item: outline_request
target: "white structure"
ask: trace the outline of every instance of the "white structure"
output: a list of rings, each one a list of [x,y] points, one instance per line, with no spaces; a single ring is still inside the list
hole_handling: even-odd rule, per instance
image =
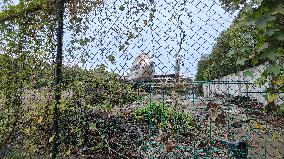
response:
[[[215,84],[204,84],[203,87],[204,96],[207,97],[211,97],[215,94],[223,95],[228,94],[235,96],[239,95],[242,96],[247,96],[246,92],[248,92],[248,96],[252,98],[257,99],[257,101],[263,103],[263,104],[267,104],[267,102],[264,96],[265,94],[265,89],[269,87],[270,80],[264,84],[265,85],[259,86],[255,84],[247,84],[248,88],[246,88],[246,84],[219,84],[221,83]],[[224,81],[233,82],[237,83],[237,81],[243,82],[245,81],[249,83],[253,83],[260,77],[263,72],[269,65],[268,63],[264,63],[264,64],[242,71],[241,71],[236,74],[231,74],[212,81]],[[284,96],[283,92],[277,100],[276,98],[275,104],[279,104],[283,103]],[[253,73],[253,77],[244,75],[246,71],[249,71]]]
[[[127,81],[134,82],[142,82],[148,80],[152,80],[154,76],[155,72],[154,65],[154,63],[146,53],[140,53],[135,59],[133,63],[133,65],[128,76],[126,78]]]

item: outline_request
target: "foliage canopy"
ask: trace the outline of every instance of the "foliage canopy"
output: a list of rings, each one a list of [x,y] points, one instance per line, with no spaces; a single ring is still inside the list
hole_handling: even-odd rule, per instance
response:
[[[239,71],[269,62],[269,67],[265,70],[257,81],[257,85],[263,85],[266,81],[272,84],[266,91],[268,101],[274,101],[284,89],[283,85],[284,79],[283,73],[284,69],[283,62],[284,64],[284,25],[283,27],[284,19],[284,2],[280,0],[264,0],[247,2],[242,0],[241,1],[221,0],[223,7],[228,10],[233,11],[240,8],[240,11],[238,16],[227,30],[222,32],[217,39],[217,42],[214,46],[211,54],[202,58],[198,64],[198,72],[196,76],[197,80],[213,80],[231,74],[239,72]],[[244,76],[253,76],[253,72],[245,72]]]

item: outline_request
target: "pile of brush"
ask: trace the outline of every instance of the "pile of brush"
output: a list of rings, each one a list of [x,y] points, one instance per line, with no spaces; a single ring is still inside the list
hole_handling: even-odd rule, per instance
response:
[[[245,109],[243,113],[245,113],[251,116],[263,116],[264,114],[264,107],[263,103],[258,102],[257,100],[247,96],[236,96],[231,98],[227,101],[230,103],[242,108],[246,108]]]

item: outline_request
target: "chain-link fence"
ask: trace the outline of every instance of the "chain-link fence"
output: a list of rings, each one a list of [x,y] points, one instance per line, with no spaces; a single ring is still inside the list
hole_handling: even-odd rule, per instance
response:
[[[198,75],[203,66],[200,62],[208,57],[211,52],[218,47],[215,40],[222,32],[229,27],[238,14],[225,12],[219,2],[195,0],[185,1],[158,1],[152,0],[141,2],[136,0],[48,1],[22,1],[16,6],[5,8],[1,11],[0,81],[0,157],[9,158],[168,158],[283,158],[283,117],[273,114],[274,105],[283,103],[283,96],[280,92],[271,102],[265,98],[267,88],[272,87],[269,81],[260,86],[253,83],[270,64],[266,62],[230,73],[235,68],[225,67],[226,63],[220,67],[220,71],[205,70],[205,75],[215,73],[210,80],[201,81]]]

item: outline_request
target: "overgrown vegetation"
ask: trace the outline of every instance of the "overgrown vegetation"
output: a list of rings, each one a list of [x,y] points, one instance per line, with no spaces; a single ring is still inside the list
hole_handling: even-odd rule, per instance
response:
[[[56,45],[55,39],[56,13],[56,5],[57,1],[33,0],[20,0],[19,4],[14,6],[8,5],[5,10],[0,12],[0,19],[1,23],[0,32],[0,86],[1,90],[0,107],[1,112],[0,125],[0,150],[0,158],[4,156],[10,158],[14,157],[27,158],[31,158],[35,157],[46,158],[49,156],[51,143],[54,137],[52,127],[54,119],[53,116],[53,109],[55,104],[54,97],[54,76],[54,62],[53,62]],[[106,71],[103,65],[93,70],[87,70],[79,67],[63,66],[63,79],[61,87],[62,91],[58,118],[60,126],[60,141],[57,142],[62,145],[59,149],[63,152],[67,151],[63,145],[68,144],[80,146],[85,145],[81,143],[89,129],[88,124],[95,108],[99,108],[110,109],[114,106],[119,106],[124,104],[133,102],[137,97],[130,91],[131,86],[123,84],[117,79],[117,75]],[[66,7],[70,7],[73,22],[78,21],[75,15],[85,15],[97,2],[90,4],[86,2],[84,5],[75,3],[77,1],[66,1]]]
[[[239,15],[234,21],[230,28],[220,34],[215,45],[214,46],[211,54],[207,56],[202,57],[198,64],[198,72],[196,76],[196,80],[213,80],[231,74],[239,72],[239,71],[269,62],[269,67],[262,73],[260,78],[256,81],[260,86],[267,82],[272,84],[270,87],[266,89],[267,97],[268,102],[273,102],[279,96],[279,92],[283,92],[284,88],[283,86],[284,78],[283,72],[284,72],[283,66],[284,60],[284,47],[283,43],[284,37],[284,29],[283,25],[284,21],[284,2],[280,0],[242,1],[221,0],[225,8],[233,12],[236,8],[241,8]],[[254,72],[246,71],[243,75],[253,77]],[[284,105],[282,105],[278,110],[282,110]]]
[[[72,68],[68,67],[64,67],[64,80],[69,80],[64,83],[64,90],[62,94],[62,101],[59,107],[60,139],[59,143],[63,146],[59,150],[67,151],[63,145],[73,145],[75,147],[82,147],[86,146],[86,139],[89,131],[89,124],[95,111],[101,109],[101,110],[110,111],[113,106],[120,106],[124,104],[131,103],[136,99],[136,95],[130,92],[130,85],[123,85],[117,78],[115,74],[109,73],[101,68],[92,71],[88,70],[84,70],[77,67]],[[1,91],[2,93],[0,104],[3,115],[1,118],[1,146],[8,146],[5,153],[11,152],[17,149],[17,154],[21,155],[26,157],[30,155],[35,156],[48,156],[50,144],[53,138],[52,131],[52,109],[54,104],[53,91],[50,87],[50,83],[52,83],[49,78],[39,78],[38,83],[34,83],[36,87],[27,87],[27,84],[23,85],[23,91],[20,95],[20,97],[17,96],[18,91],[9,89],[9,93],[14,92],[16,94],[6,94]],[[12,139],[17,136],[22,139],[12,141]],[[21,143],[20,140],[23,140],[30,143]],[[23,97],[26,99],[17,101]]]
[[[113,107],[125,106],[137,100],[137,96],[132,91],[130,85],[121,83],[118,79],[116,74],[107,71],[104,65],[99,66],[94,69],[90,70],[77,66],[65,65],[61,68],[63,72],[59,85],[55,85],[55,60],[56,39],[57,5],[58,0],[20,0],[19,5],[4,7],[4,11],[0,12],[0,93],[0,158],[50,158],[51,145],[55,140],[59,144],[57,158],[97,158],[126,157],[135,158],[143,156],[141,149],[146,149],[148,145],[142,142],[153,140],[147,134],[150,130],[149,123],[158,130],[163,128],[173,130],[170,135],[163,137],[168,140],[182,134],[179,144],[192,144],[192,140],[199,141],[200,138],[204,138],[206,146],[208,146],[207,137],[193,138],[199,136],[191,132],[195,127],[193,118],[188,112],[181,112],[174,106],[155,102],[151,105],[147,104],[135,112],[125,115],[113,115],[111,111]],[[73,59],[79,58],[73,54],[97,37],[86,36],[86,27],[83,23],[88,23],[89,12],[105,2],[101,0],[87,1],[66,0],[64,7],[68,12],[64,19],[71,25],[67,29],[72,30],[70,43],[66,54]],[[263,28],[254,30],[255,27],[247,26],[237,27],[243,19],[235,22],[233,32],[223,40],[232,42],[214,48],[226,59],[223,53],[227,51],[227,44],[231,48],[246,44],[248,40],[237,43],[230,38],[232,33],[235,40],[245,30],[255,32],[257,41],[260,41],[257,48],[262,48],[270,38],[266,39],[267,35],[281,41],[280,33],[283,29],[281,25],[272,21],[280,19],[283,13],[281,9],[276,14],[259,21],[268,25]],[[58,116],[54,117],[55,97],[54,89],[61,88],[61,98],[58,108]],[[240,18],[254,16],[258,18],[269,9],[264,7],[264,11],[259,12],[254,10],[240,15]],[[201,78],[209,79],[215,77],[210,74],[214,67],[206,64],[204,68],[206,73],[201,72]],[[275,67],[267,71],[267,75],[274,74],[278,84],[281,70],[276,62]],[[124,51],[129,44],[128,40],[135,38],[133,33],[129,31],[127,40],[122,45],[118,46],[118,51]],[[51,129],[55,121],[59,122],[59,137],[55,139],[54,130]],[[155,9],[151,8],[149,20],[144,21],[145,28],[153,21]],[[85,63],[88,56],[88,49],[81,52],[81,63]],[[174,146],[168,141],[163,141],[167,146],[166,151],[171,152]],[[279,53],[267,56],[270,60],[282,58]],[[221,64],[220,71],[215,76],[224,75],[222,70],[230,62]],[[178,91],[184,94],[187,90],[181,86],[177,86]],[[109,61],[114,63],[116,59],[111,55],[106,55]],[[264,36],[258,33],[265,33],[266,27],[270,29],[269,34]],[[247,54],[236,54],[236,57],[247,57]],[[276,41],[272,43],[277,47],[281,44]],[[125,6],[120,6],[118,10],[123,11]],[[281,30],[273,30],[272,27],[279,27]],[[204,143],[200,142],[198,146],[202,147]],[[145,9],[144,5],[139,8]],[[234,55],[232,51],[232,61]],[[216,56],[212,59],[217,60]]]
[[[137,119],[146,121],[154,123],[154,127],[159,128],[170,128],[176,131],[180,131],[179,130],[183,131],[188,130],[194,126],[194,123],[192,115],[187,112],[183,112],[180,110],[176,110],[178,109],[173,106],[168,105],[170,104],[164,104],[160,102],[155,102],[150,105],[148,105],[138,109],[134,114]]]

